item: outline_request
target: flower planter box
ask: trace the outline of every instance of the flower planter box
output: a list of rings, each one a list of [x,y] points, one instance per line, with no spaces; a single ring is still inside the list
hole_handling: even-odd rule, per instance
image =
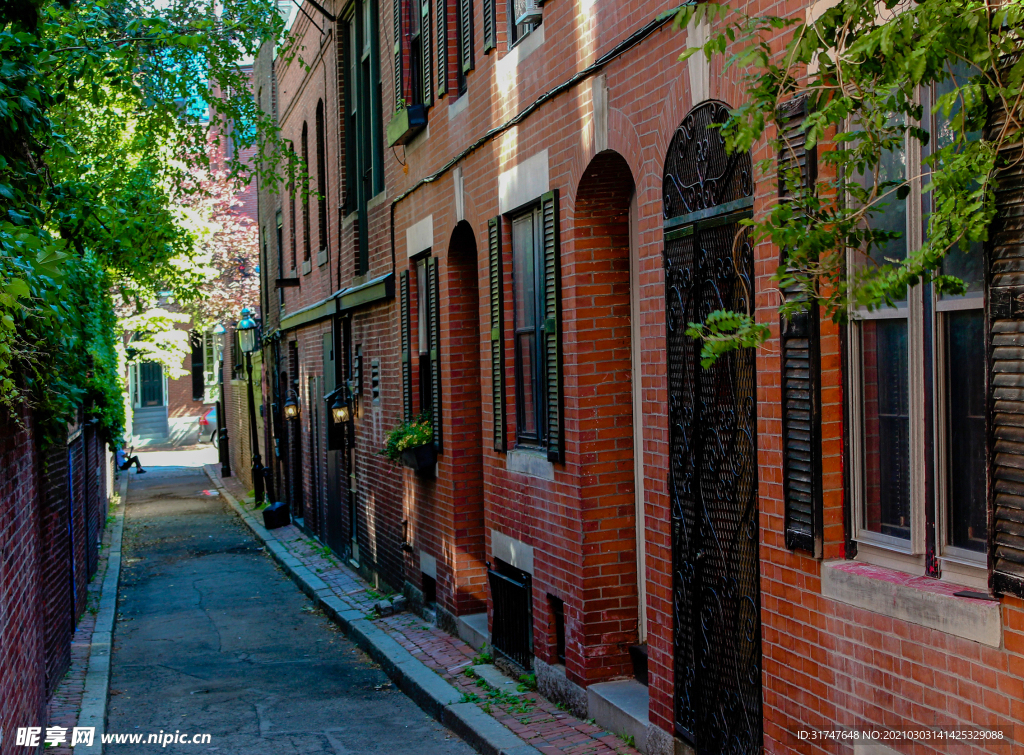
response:
[[[426,108],[421,104],[404,107],[396,113],[386,127],[386,133],[388,146],[405,145],[427,126]]]
[[[402,464],[418,472],[432,472],[436,466],[437,454],[433,441],[426,444],[406,449],[401,454],[401,458]]]

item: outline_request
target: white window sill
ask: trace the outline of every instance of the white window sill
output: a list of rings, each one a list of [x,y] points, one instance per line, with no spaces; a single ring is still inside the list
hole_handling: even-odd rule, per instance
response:
[[[523,448],[515,448],[506,453],[506,466],[508,471],[539,479],[554,481],[554,464],[548,460],[546,454],[538,450]]]
[[[823,597],[874,612],[895,619],[915,624],[997,648],[1001,646],[1001,618],[999,602],[954,596],[961,587],[940,580],[912,575],[879,566],[853,561],[823,562],[821,573],[821,591]]]
[[[512,65],[516,65],[542,46],[545,40],[545,26],[542,22],[540,25],[516,41],[505,57],[505,59],[514,57],[514,61],[510,61]]]
[[[325,249],[318,252],[317,257],[317,263],[318,267],[326,264],[328,260],[327,250]]]
[[[308,260],[302,263],[302,274],[305,275],[310,273],[312,268],[312,263]]]
[[[451,103],[448,107],[448,116],[450,121],[459,115],[467,109],[469,104],[468,91],[467,92]]]

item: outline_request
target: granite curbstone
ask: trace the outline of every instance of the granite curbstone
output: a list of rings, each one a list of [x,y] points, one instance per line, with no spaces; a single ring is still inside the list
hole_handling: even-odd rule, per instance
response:
[[[449,705],[444,710],[441,722],[483,755],[541,755],[539,750],[529,745],[505,726],[480,709],[475,703],[466,702]]]
[[[122,558],[122,544],[124,521],[127,504],[128,474],[121,478],[119,489],[120,503],[115,512],[111,531],[106,570],[103,578],[94,631],[90,641],[89,653],[85,676],[82,703],[79,713],[77,725],[81,727],[93,727],[95,732],[92,746],[78,745],[75,752],[79,755],[103,755],[102,736],[105,732],[110,683],[112,642],[116,616],[117,600]]]
[[[291,553],[285,545],[248,514],[217,477],[207,469],[207,473],[256,538],[267,547],[267,552],[306,595],[345,631],[346,635],[375,661],[392,681],[422,709],[484,755],[542,755],[540,751],[525,742],[507,727],[486,713],[475,703],[461,701],[463,697],[456,688],[416,658],[389,634],[367,619],[365,611],[360,611],[335,594],[331,588]]]

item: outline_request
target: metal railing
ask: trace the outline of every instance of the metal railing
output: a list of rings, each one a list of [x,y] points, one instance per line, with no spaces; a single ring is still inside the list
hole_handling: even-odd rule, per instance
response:
[[[521,581],[502,574],[489,568],[488,574],[493,606],[492,637],[492,648],[527,671],[531,670],[533,651],[532,620],[532,589],[528,575]]]

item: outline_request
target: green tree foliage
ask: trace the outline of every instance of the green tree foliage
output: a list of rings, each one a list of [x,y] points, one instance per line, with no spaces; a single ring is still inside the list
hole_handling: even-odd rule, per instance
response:
[[[781,135],[781,106],[797,97],[806,97],[807,110],[799,129],[807,148],[819,145],[820,177],[814,185],[804,186],[796,169],[779,177],[789,188],[787,200],[772,202],[747,223],[756,241],[769,240],[786,254],[773,277],[782,300],[781,313],[789,315],[817,301],[834,321],[843,321],[852,308],[880,308],[905,298],[908,287],[930,281],[940,293],[963,293],[964,282],[941,271],[947,254],[968,254],[972,243],[984,241],[995,211],[994,187],[1007,147],[1020,141],[1024,83],[1024,1],[1014,0],[996,3],[979,0],[883,0],[840,0],[809,23],[805,17],[746,16],[728,6],[704,3],[682,7],[675,21],[679,28],[705,23],[712,31],[703,47],[687,49],[681,60],[696,54],[719,57],[744,80],[745,98],[721,128],[729,151],[744,150],[767,142],[770,156],[756,165],[763,176],[775,176],[777,155],[792,154],[796,146]],[[931,197],[924,243],[900,260],[886,257],[886,246],[899,234],[870,223],[888,204],[905,200],[915,182]],[[692,323],[687,333],[703,340],[702,357],[708,365],[723,353],[765,340],[769,330],[749,313],[718,313],[706,323]],[[928,148],[921,166],[907,164],[900,172],[886,169],[910,141]],[[929,145],[930,132],[920,126],[933,112],[948,120],[948,129]],[[941,92],[926,113],[920,94],[934,85]],[[1009,114],[1002,126],[986,129],[988,114],[997,110]],[[847,264],[856,257],[865,264]]]
[[[228,138],[227,178],[240,187],[258,173],[272,186],[277,172],[269,160],[243,161],[240,153],[260,142],[270,146],[262,154],[282,154],[275,124],[256,107],[243,65],[254,57],[262,41],[277,42],[284,26],[274,0],[78,1],[9,0],[0,6],[0,403],[11,409],[25,401],[36,408],[46,437],[54,438],[82,406],[112,439],[123,431],[121,328],[141,334],[133,353],[151,357],[171,338],[174,317],[157,309],[162,293],[185,305],[200,298],[210,274],[198,256],[200,237],[184,209],[203,189],[192,173],[209,170],[211,152],[221,153],[219,140]]]

